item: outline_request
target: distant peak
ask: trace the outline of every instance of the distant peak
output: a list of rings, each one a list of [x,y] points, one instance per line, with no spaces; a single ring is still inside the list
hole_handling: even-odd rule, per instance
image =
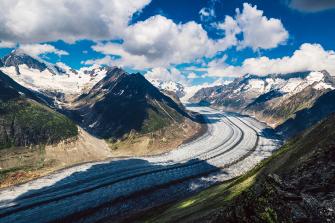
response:
[[[21,49],[19,48],[15,48],[17,49],[12,50],[10,54],[8,56],[12,55],[13,56],[26,57],[30,57],[37,60],[37,58],[27,53]]]

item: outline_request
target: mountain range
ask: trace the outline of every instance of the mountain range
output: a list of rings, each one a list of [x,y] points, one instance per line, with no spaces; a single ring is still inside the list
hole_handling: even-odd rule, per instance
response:
[[[30,170],[44,172],[83,162],[105,159],[115,154],[147,154],[163,152],[176,147],[184,141],[195,136],[203,127],[198,122],[198,117],[186,111],[175,92],[159,89],[154,86],[139,73],[129,74],[120,68],[96,65],[75,70],[60,63],[52,64],[26,54],[17,49],[0,59],[0,153],[1,159],[0,168],[5,169],[0,171],[0,187],[21,182],[33,176],[26,176]],[[19,177],[15,177],[20,170],[23,175]]]
[[[152,83],[155,87],[164,92],[170,93],[171,95],[171,93],[175,94],[178,98],[181,98],[185,96],[186,95],[185,88],[183,85],[177,82],[173,81],[161,81],[156,79],[152,79],[151,81],[150,79],[151,85]]]
[[[103,138],[115,137],[119,137],[133,130],[143,133],[149,133],[165,127],[173,123],[181,123],[184,117],[188,117],[188,114],[177,104],[170,98],[162,93],[145,79],[143,75],[139,74],[129,74],[118,68],[109,69],[105,77],[101,80],[89,91],[79,96],[72,102],[70,106],[65,106],[68,113],[79,123],[93,134]]]
[[[157,210],[146,213],[143,222],[207,222],[211,223],[222,222],[227,222],[231,223],[238,222],[248,223],[253,222],[259,223],[268,222],[335,222],[334,205],[335,191],[334,187],[335,163],[335,114],[331,114],[320,122],[306,130],[301,134],[289,140],[271,156],[261,162],[254,168],[241,176],[205,190],[195,195]]]
[[[35,93],[36,97],[40,98],[44,98],[48,105],[54,108],[59,112],[65,114],[81,126],[91,133],[102,138],[119,137],[133,130],[137,132],[146,133],[158,130],[167,126],[173,123],[180,122],[185,118],[190,118],[181,106],[177,104],[167,96],[162,93],[149,82],[140,74],[129,74],[119,68],[94,66],[77,71],[68,67],[51,64],[23,53],[16,49],[8,55],[1,59],[2,63],[1,71],[6,74],[15,81]],[[181,88],[179,93],[182,92],[182,85],[174,85]]]
[[[307,127],[327,116],[322,113],[328,114],[334,111],[332,107],[331,103],[327,103],[323,97],[327,97],[327,100],[332,100],[331,93],[326,96],[325,95],[335,89],[335,79],[326,70],[321,71],[310,71],[286,74],[272,74],[264,76],[248,75],[235,79],[231,84],[201,89],[190,99],[191,102],[211,105],[212,106],[222,107],[224,110],[241,112],[250,115],[254,116],[258,119],[265,122],[280,131],[285,135],[290,136],[296,134],[304,128],[298,127],[303,125]],[[299,118],[303,113],[313,113],[314,121],[308,124],[302,122]],[[329,112],[318,112],[321,107]]]
[[[169,222],[181,220],[192,221],[196,212],[196,218],[208,222],[226,221],[233,222],[237,220],[241,222],[321,222],[334,217],[331,212],[333,191],[332,186],[334,159],[334,133],[333,129],[335,105],[335,80],[326,70],[283,74],[271,74],[263,76],[249,75],[236,79],[229,84],[200,89],[190,98],[190,102],[202,104],[251,115],[271,125],[288,139],[285,145],[271,156],[246,174],[224,184],[210,188],[190,199],[192,205],[185,205],[186,200],[176,206],[183,207],[162,212],[158,219],[166,219],[166,213],[173,212],[172,219],[168,213]],[[50,64],[17,51],[14,51],[0,60],[0,154],[5,154],[9,159],[4,159],[9,170],[16,169],[34,170],[46,166],[50,166],[56,160],[45,160],[43,147],[50,145],[59,150],[78,149],[78,144],[72,143],[81,140],[84,150],[93,147],[92,143],[99,143],[99,148],[105,146],[95,139],[88,143],[83,140],[85,130],[95,137],[105,140],[118,140],[137,135],[153,134],[158,131],[173,126],[172,130],[176,132],[176,125],[185,125],[185,120],[195,122],[194,118],[188,113],[178,99],[185,96],[185,88],[179,83],[154,80],[149,81],[139,73],[130,74],[118,67],[94,66],[77,71],[61,64]],[[7,179],[5,174],[0,171],[0,179]],[[22,156],[29,156],[29,160],[22,161]],[[138,148],[138,144],[134,144],[133,149]]]

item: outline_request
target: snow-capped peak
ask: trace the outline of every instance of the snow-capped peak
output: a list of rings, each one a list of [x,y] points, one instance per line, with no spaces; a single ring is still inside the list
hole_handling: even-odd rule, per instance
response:
[[[37,58],[25,54],[19,50],[15,50],[1,60],[3,65],[0,70],[22,85],[35,91],[70,94],[79,94],[88,89],[98,82],[106,75],[107,69],[103,67],[96,66],[87,68],[83,68],[78,71],[69,67],[62,63],[52,64]]]
[[[234,93],[238,94],[242,92],[247,93],[263,94],[268,92],[272,90],[276,90],[281,92],[285,94],[293,95],[299,92],[308,86],[314,86],[312,87],[319,90],[324,89],[333,89],[335,85],[333,81],[326,77],[327,75],[330,76],[328,73],[320,71],[314,71],[310,72],[306,72],[283,75],[280,74],[276,75],[261,76],[263,77],[249,75],[244,77],[242,81],[240,81],[237,88],[235,88]]]
[[[166,91],[174,92],[179,98],[181,98],[185,96],[185,88],[182,84],[172,81],[163,81],[155,79],[150,79],[149,81],[156,87],[161,90]]]

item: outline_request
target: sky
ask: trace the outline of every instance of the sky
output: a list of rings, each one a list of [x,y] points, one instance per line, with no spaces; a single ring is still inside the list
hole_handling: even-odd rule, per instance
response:
[[[334,27],[335,15],[335,0],[257,0],[251,1],[227,0],[78,0],[0,0],[0,53],[1,57],[18,48],[26,53],[52,63],[62,63],[75,69],[96,64],[122,67],[129,72],[140,72],[149,79],[154,79],[178,81],[187,85],[210,85],[223,83],[224,81],[250,73],[257,75],[265,75],[271,73],[287,73],[310,70],[326,70],[335,76],[335,31]]]

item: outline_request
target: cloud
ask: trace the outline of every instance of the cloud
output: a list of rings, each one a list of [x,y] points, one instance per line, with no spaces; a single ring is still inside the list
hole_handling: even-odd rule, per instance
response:
[[[335,1],[333,0],[292,0],[289,4],[290,7],[297,10],[304,12],[317,12],[330,9],[334,9],[335,7]]]
[[[218,39],[211,39],[201,25],[193,21],[182,23],[176,23],[172,20],[160,15],[156,15],[128,26],[124,31],[120,42],[99,42],[91,48],[95,51],[103,54],[107,57],[95,60],[89,60],[83,63],[87,64],[98,63],[106,63],[123,67],[128,67],[136,69],[151,69],[157,67],[168,67],[183,63],[191,63],[200,59],[207,58],[211,58],[231,47],[236,46],[240,48],[251,47],[255,50],[273,48],[285,42],[288,36],[288,33],[283,26],[280,20],[272,18],[269,19],[264,16],[262,11],[248,4],[244,4],[242,13],[237,8],[235,17],[226,16],[224,21],[215,25],[214,28],[223,33],[222,37]],[[238,40],[237,35],[243,33],[243,40]]]
[[[17,44],[13,42],[9,41],[0,41],[0,48],[15,48]]]
[[[128,27],[123,38],[123,43],[114,43],[110,42],[104,44],[100,43],[92,47],[93,50],[109,55],[118,55],[122,58],[115,60],[116,63],[126,66],[131,66],[137,68],[168,67],[172,64],[177,64],[192,60],[206,56],[213,56],[217,51],[224,50],[230,45],[228,44],[224,44],[224,39],[217,42],[209,38],[206,31],[202,27],[202,26],[194,22],[190,22],[182,24],[175,24],[172,20],[162,16],[156,15],[144,21],[142,21]]]
[[[107,65],[114,66],[112,65],[118,66],[115,64],[113,64],[114,62],[112,58],[110,57],[112,56],[105,56],[105,57],[97,59],[92,59],[85,61],[80,62],[85,65],[95,65],[93,64],[102,65]]]
[[[190,79],[194,79],[199,77],[193,72],[192,72],[188,74],[187,78]]]
[[[203,8],[199,11],[199,13],[201,21],[208,21],[212,19],[213,17],[214,19],[216,15],[215,14],[214,8],[205,8],[207,7]]]
[[[285,44],[289,36],[288,32],[284,27],[281,20],[273,18],[268,18],[264,16],[262,10],[257,9],[257,6],[253,6],[247,3],[244,3],[242,12],[237,7],[236,12],[235,20],[228,16],[223,24],[218,24],[217,27],[222,29],[226,31],[229,30],[232,36],[241,33],[243,34],[243,39],[238,43],[239,48],[243,48],[250,47],[255,51],[261,49],[269,49],[274,48],[281,44]]]
[[[4,41],[10,41],[23,43],[40,42],[46,42],[59,40],[63,40],[69,42],[73,42],[77,40],[86,39],[95,40],[110,39],[120,37],[128,25],[129,21],[134,13],[140,10],[151,2],[148,0],[97,0],[93,1],[89,0],[73,0],[69,1],[65,0],[32,0],[28,1],[24,0],[1,0],[0,3],[0,39]]]
[[[68,55],[69,55],[68,52],[64,51],[65,50],[60,50],[49,44],[21,44],[18,49],[23,52],[29,55],[37,57],[44,54],[55,54],[59,56]]]
[[[208,64],[207,71],[208,76],[224,77],[229,76],[240,76],[248,73],[258,75],[265,75],[274,73],[278,73],[285,74],[295,72],[309,71],[327,70],[331,75],[335,76],[335,52],[331,50],[326,50],[319,44],[315,44],[305,43],[300,46],[300,48],[294,52],[292,56],[286,56],[281,58],[271,59],[267,57],[250,58],[245,60],[241,66],[231,66],[225,63],[225,58],[213,60]]]
[[[144,76],[149,80],[171,81],[172,81],[180,83],[187,85],[188,83],[187,79],[183,76],[179,70],[173,67],[168,69],[166,68],[160,67],[156,67],[158,68],[154,68],[146,73]]]
[[[224,32],[224,36],[220,39],[214,40],[209,38],[207,33],[201,25],[192,21],[190,22],[177,24],[170,19],[160,15],[153,16],[144,21],[141,21],[129,26],[124,32],[122,43],[115,43],[111,42],[105,43],[100,43],[92,47],[95,51],[108,55],[117,55],[120,57],[114,61],[116,65],[133,67],[137,69],[141,69],[157,67],[168,67],[171,65],[194,61],[194,60],[205,57],[213,57],[216,53],[224,51],[228,48],[238,45],[240,48],[251,47],[255,50],[273,48],[285,42],[288,36],[288,32],[284,28],[280,20],[271,18],[269,19],[263,16],[263,11],[257,9],[257,8],[245,3],[242,14],[237,8],[235,19],[230,16],[226,16],[224,22],[216,24],[216,28]],[[243,33],[243,40],[239,42],[235,36],[240,33]]]
[[[223,31],[225,36],[224,41],[225,41],[227,45],[233,45],[233,46],[237,45],[238,41],[236,35],[240,33],[241,33],[242,30],[241,30],[237,21],[230,16],[226,16],[224,22],[214,24],[214,27],[219,30]]]
[[[123,67],[133,67],[131,68],[142,70],[140,69],[150,68],[154,65],[147,61],[147,59],[143,56],[134,55],[128,52],[124,49],[123,45],[118,43],[109,42],[104,44],[100,43],[99,43],[91,48],[95,51],[106,55],[108,55],[101,59],[94,59],[82,62],[85,64],[92,64],[96,63],[101,64],[118,66]],[[119,57],[113,59],[110,55],[114,55]]]
[[[218,0],[209,0],[207,3],[207,7],[204,7],[199,11],[200,19],[203,22],[209,22],[216,18],[215,7]]]

